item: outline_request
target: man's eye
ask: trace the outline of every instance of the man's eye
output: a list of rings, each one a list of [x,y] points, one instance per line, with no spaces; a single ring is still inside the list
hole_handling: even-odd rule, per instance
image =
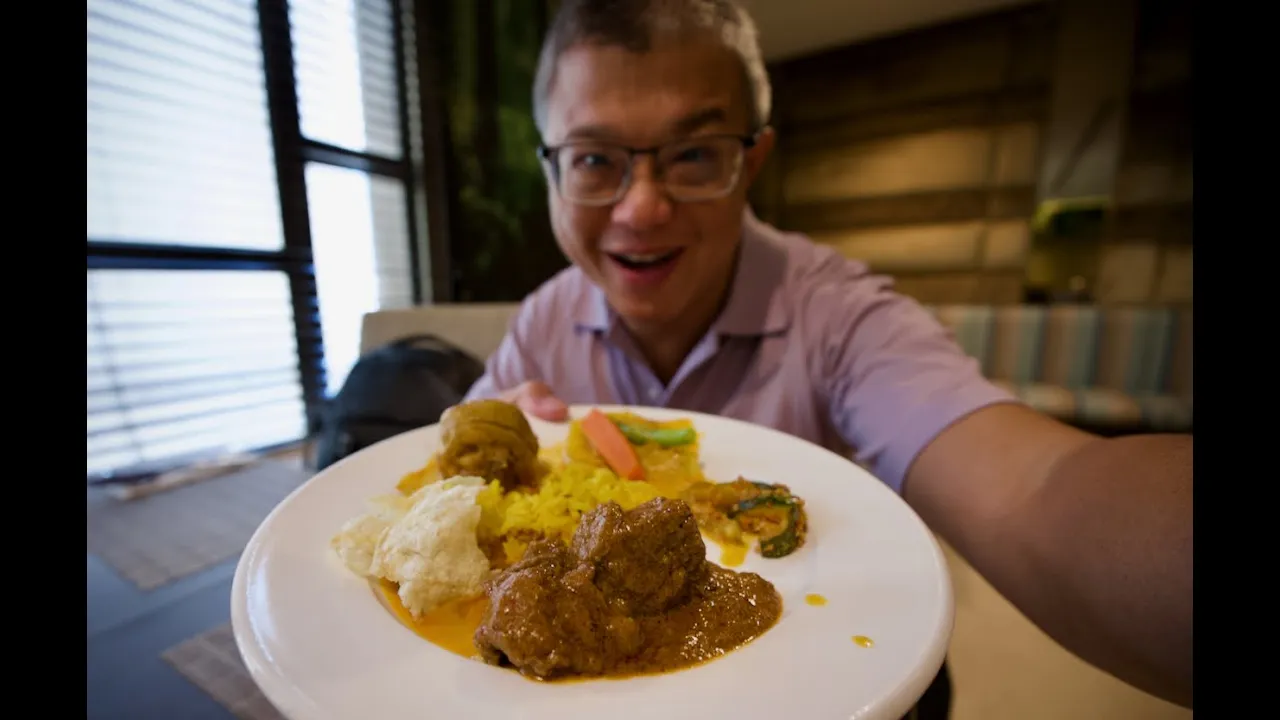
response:
[[[600,169],[609,167],[613,164],[607,155],[596,153],[586,153],[574,157],[573,167],[577,169]]]
[[[695,146],[681,150],[676,156],[674,161],[684,163],[703,163],[713,161],[715,156],[714,149],[704,146]]]

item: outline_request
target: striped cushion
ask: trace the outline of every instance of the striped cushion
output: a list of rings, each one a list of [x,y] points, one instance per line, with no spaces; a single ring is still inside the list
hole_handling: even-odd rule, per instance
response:
[[[990,374],[990,352],[994,313],[993,308],[988,306],[949,305],[930,308],[939,321],[951,331],[955,340],[965,353],[978,360],[984,374]]]
[[[1039,377],[1044,339],[1046,310],[1043,306],[1002,306],[995,309],[994,336],[991,341],[990,364],[985,370],[990,378],[1005,380],[1017,384],[1035,383]]]
[[[1095,376],[1100,314],[1096,307],[1086,306],[1053,306],[1047,310],[1042,367],[1038,380],[1045,383],[1076,389],[1083,389],[1091,386]]]
[[[1031,383],[1014,386],[1014,393],[1024,402],[1033,409],[1064,421],[1070,422],[1075,419],[1077,408],[1076,394],[1067,388],[1039,383]]]
[[[1136,397],[1110,388],[1090,388],[1075,392],[1077,403],[1075,420],[1092,425],[1134,425],[1142,422],[1143,416],[1142,405]]]
[[[1193,426],[1193,407],[1191,398],[1167,394],[1146,396],[1139,399],[1142,406],[1144,420],[1154,431],[1170,432],[1189,431]]]
[[[1131,395],[1157,395],[1164,391],[1174,335],[1175,311],[1162,308],[1109,308],[1103,314],[1099,343],[1096,385]]]
[[[1185,309],[1177,312],[1177,324],[1170,363],[1167,389],[1169,393],[1189,400],[1192,396],[1192,374],[1193,310]]]
[[[1153,431],[1189,431],[1192,425],[1191,384],[1191,311],[1160,308],[1101,308],[1094,306],[995,306],[951,305],[926,307],[950,330],[961,348],[980,362],[983,372],[992,382],[1011,391],[1032,408],[1065,421],[1088,425],[1125,427],[1139,424]]]
[[[1171,395],[1132,396],[1115,390],[1104,388],[1073,389],[1042,383],[1015,385],[996,382],[1011,391],[1031,408],[1066,422],[1079,423],[1099,427],[1113,426],[1117,427],[1142,425],[1154,431],[1169,432],[1189,431],[1192,427],[1192,401]]]

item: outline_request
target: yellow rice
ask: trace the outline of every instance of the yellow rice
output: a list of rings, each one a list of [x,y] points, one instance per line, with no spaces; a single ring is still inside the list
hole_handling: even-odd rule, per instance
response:
[[[479,494],[477,501],[481,507],[481,517],[477,532],[481,542],[501,537],[508,561],[513,561],[521,556],[531,536],[559,538],[568,543],[577,528],[581,515],[606,502],[615,501],[626,511],[658,496],[657,490],[648,482],[624,480],[606,469],[571,462],[545,476],[537,492],[510,491],[504,494],[499,482],[493,481]]]

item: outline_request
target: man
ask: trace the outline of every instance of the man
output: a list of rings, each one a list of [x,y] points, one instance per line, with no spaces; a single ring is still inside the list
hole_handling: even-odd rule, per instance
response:
[[[851,454],[895,490],[1009,600],[1063,646],[1139,689],[1191,706],[1192,438],[1176,434],[1101,439],[1039,414],[988,382],[926,309],[893,291],[890,281],[801,237],[779,232],[756,220],[747,208],[747,191],[775,141],[769,126],[770,90],[750,18],[730,2],[707,0],[605,2],[565,1],[545,40],[534,95],[555,236],[572,265],[528,297],[469,398],[501,396],[546,419],[564,419],[566,402],[662,405],[735,417],[776,428]]]

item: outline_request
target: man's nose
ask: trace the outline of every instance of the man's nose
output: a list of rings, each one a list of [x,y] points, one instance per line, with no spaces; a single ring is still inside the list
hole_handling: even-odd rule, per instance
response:
[[[638,229],[643,229],[659,226],[669,221],[672,210],[672,203],[652,169],[650,158],[638,158],[632,169],[632,180],[625,194],[613,208],[612,218],[614,222]]]

